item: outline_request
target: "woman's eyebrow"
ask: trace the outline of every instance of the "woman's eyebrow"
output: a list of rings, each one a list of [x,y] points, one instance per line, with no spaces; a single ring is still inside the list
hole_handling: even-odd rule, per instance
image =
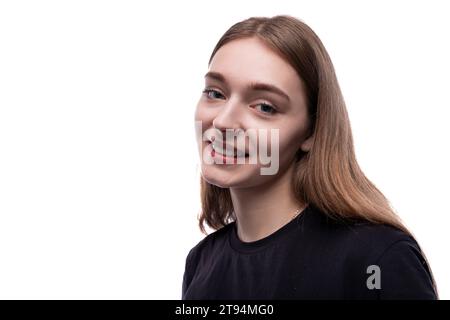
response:
[[[252,82],[246,86],[247,91],[248,90],[259,91],[266,91],[274,93],[279,95],[286,99],[289,103],[290,99],[290,98],[285,92],[274,85],[265,83],[257,82]],[[221,73],[212,71],[210,71],[206,73],[204,77],[214,79],[223,83],[227,84],[227,80],[226,79]]]

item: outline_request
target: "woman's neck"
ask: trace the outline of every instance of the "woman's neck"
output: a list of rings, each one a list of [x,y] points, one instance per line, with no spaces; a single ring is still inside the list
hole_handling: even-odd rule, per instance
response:
[[[301,210],[307,205],[298,202],[293,193],[291,186],[291,180],[294,166],[291,166],[280,176],[272,182],[260,186],[249,188],[230,188],[230,192],[236,217],[237,231],[239,239],[245,242],[252,242],[263,238],[271,234],[289,222],[290,222],[297,210]]]

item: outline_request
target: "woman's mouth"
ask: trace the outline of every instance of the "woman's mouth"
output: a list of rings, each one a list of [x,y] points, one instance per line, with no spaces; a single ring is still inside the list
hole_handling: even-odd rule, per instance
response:
[[[239,159],[244,159],[248,158],[249,154],[244,151],[235,149],[235,148],[229,150],[228,151],[226,147],[224,148],[210,142],[209,145],[211,147],[210,154],[212,158],[222,160],[222,163],[229,163],[233,164],[237,163]]]

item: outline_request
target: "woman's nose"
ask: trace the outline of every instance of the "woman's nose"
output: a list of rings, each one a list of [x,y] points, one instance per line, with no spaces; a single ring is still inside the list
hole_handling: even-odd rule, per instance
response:
[[[229,100],[221,106],[218,112],[214,118],[212,123],[214,128],[223,131],[227,129],[238,129],[243,127],[243,122],[242,124],[244,105],[238,102]]]

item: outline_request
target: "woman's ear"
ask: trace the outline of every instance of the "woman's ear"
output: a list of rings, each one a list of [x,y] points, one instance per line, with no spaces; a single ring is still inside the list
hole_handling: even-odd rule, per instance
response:
[[[312,135],[310,135],[307,139],[302,142],[301,147],[300,147],[302,151],[307,152],[311,149],[312,144],[314,136]]]

